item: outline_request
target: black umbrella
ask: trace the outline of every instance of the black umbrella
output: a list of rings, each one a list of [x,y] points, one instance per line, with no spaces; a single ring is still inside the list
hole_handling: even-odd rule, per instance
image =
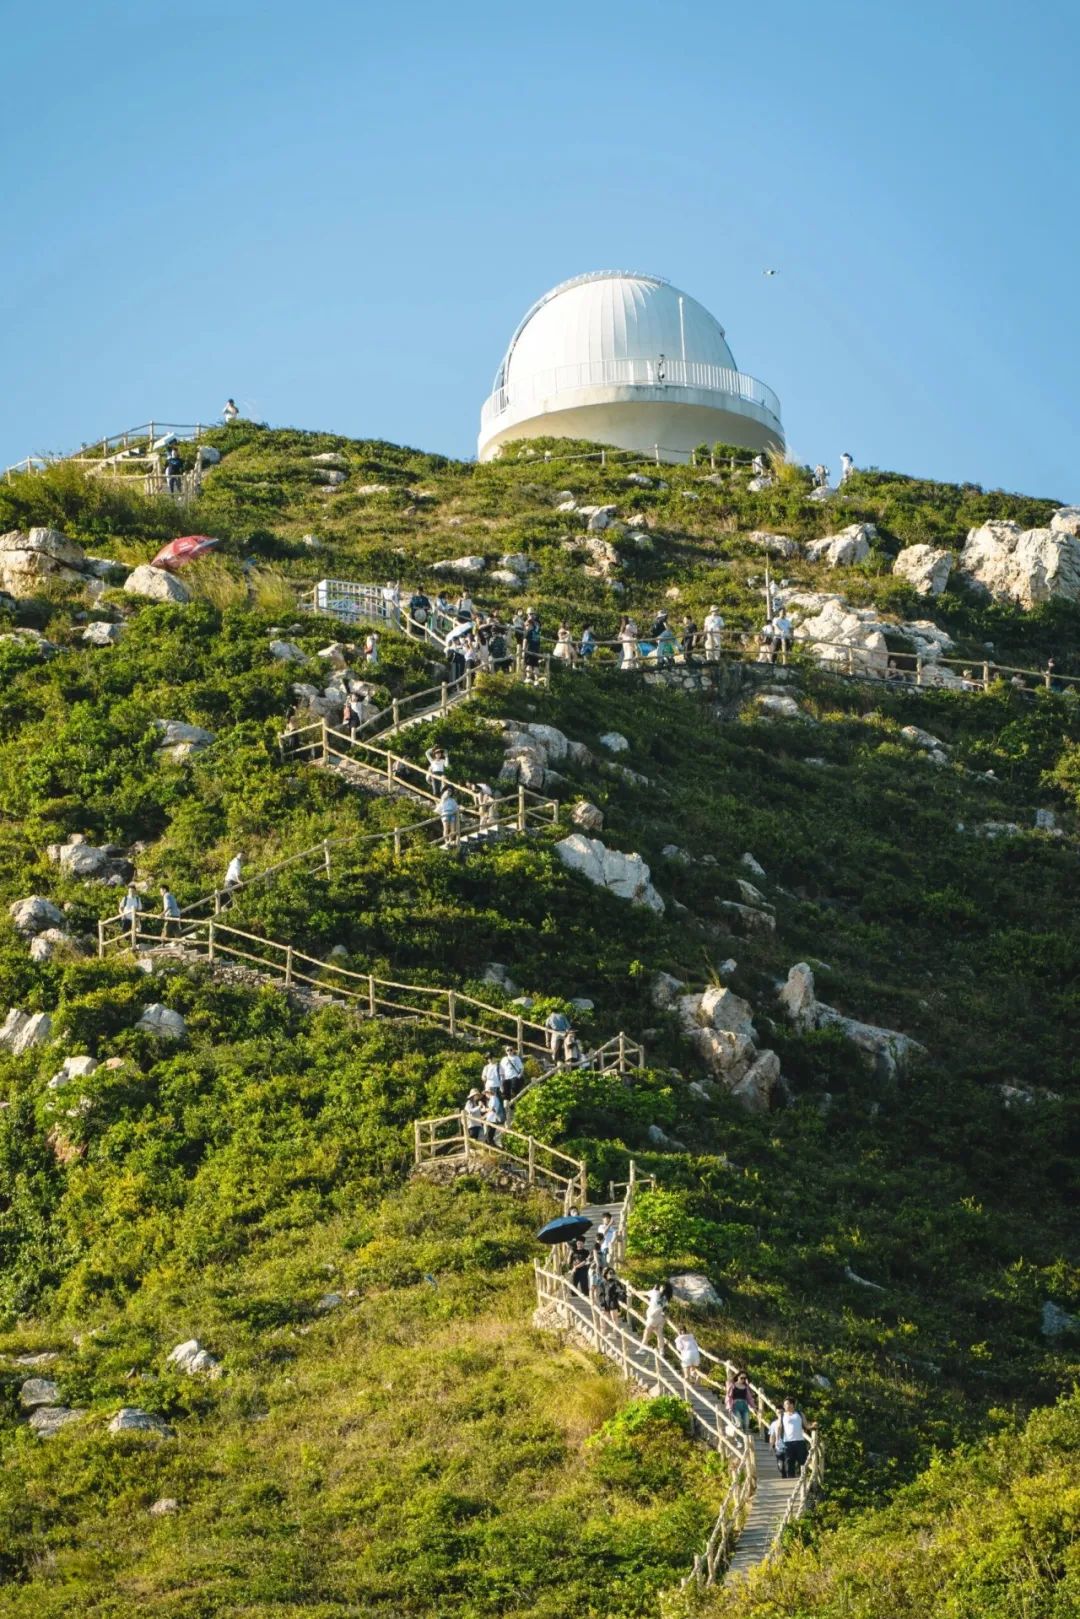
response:
[[[554,1245],[571,1241],[591,1228],[593,1222],[587,1217],[580,1215],[559,1217],[552,1220],[536,1233],[537,1240],[547,1244]]]

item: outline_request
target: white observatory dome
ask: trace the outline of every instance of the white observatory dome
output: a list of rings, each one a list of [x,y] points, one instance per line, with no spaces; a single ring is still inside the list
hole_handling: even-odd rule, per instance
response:
[[[479,451],[481,460],[491,459],[508,439],[543,436],[575,436],[680,461],[700,442],[722,441],[756,449],[783,445],[779,401],[767,386],[739,372],[721,326],[699,302],[659,278],[608,270],[581,276],[557,286],[532,306],[514,333],[482,412]]]

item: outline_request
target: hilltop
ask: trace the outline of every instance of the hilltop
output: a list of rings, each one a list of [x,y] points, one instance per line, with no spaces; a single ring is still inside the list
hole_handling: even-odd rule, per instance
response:
[[[587,1162],[592,1185],[654,1173],[631,1218],[628,1274],[645,1284],[673,1271],[705,1272],[724,1302],[696,1322],[703,1344],[749,1364],[766,1388],[795,1391],[827,1438],[828,1492],[757,1586],[703,1598],[710,1614],[839,1613],[856,1587],[866,1615],[931,1612],[913,1563],[930,1519],[943,1519],[935,1566],[956,1613],[998,1612],[971,1571],[972,1546],[989,1543],[993,1590],[1036,1616],[1064,1613],[1068,1503],[1059,1461],[1080,1297],[1069,1211],[1077,1082],[1078,860],[1080,610],[1068,578],[1069,530],[1054,501],[866,471],[820,502],[804,469],[783,466],[761,490],[723,446],[680,468],[580,459],[590,446],[539,443],[531,456],[474,467],[386,444],[239,424],[206,440],[221,455],[189,508],[102,482],[67,464],[0,485],[0,531],[50,527],[99,562],[47,572],[0,607],[0,1006],[51,1019],[38,1043],[0,1052],[0,1614],[621,1614],[657,1613],[714,1518],[724,1481],[667,1401],[634,1403],[610,1364],[531,1326],[533,1229],[549,1208],[467,1175],[448,1188],[409,1179],[413,1119],[457,1109],[484,1057],[440,1028],[306,1003],[277,984],[175,957],[92,954],[130,866],[152,902],[165,881],[185,905],[216,887],[237,848],[255,872],[334,839],[329,873],[302,860],[236,898],[228,922],[358,975],[450,987],[536,1019],[574,1000],[588,1040],[622,1029],[647,1049],[643,1071],[551,1076],[520,1102],[514,1126]],[[378,668],[361,667],[354,628],[296,605],[320,577],[469,588],[481,607],[537,606],[549,637],[561,619],[612,639],[622,614],[723,612],[729,648],[761,628],[766,553],[813,646],[839,625],[856,677],[919,664],[926,683],[845,677],[803,649],[787,669],[729,656],[719,668],[627,674],[609,653],[538,688],[482,674],[472,700],[397,736],[409,760],[440,741],[459,780],[521,781],[560,804],[560,822],[453,857],[417,838],[396,862],[383,832],[422,813],[279,748],[286,714],[333,715],[332,675],[343,662],[367,678],[376,708],[445,679],[437,648],[384,629]],[[577,830],[645,863],[655,908],[596,884],[558,853],[578,803],[596,810]],[[153,601],[123,590],[125,573],[192,529],[221,537],[221,549],[179,574],[187,600]],[[967,533],[1045,533],[1009,565],[1045,602],[979,590]],[[48,1441],[33,1436],[21,1402],[29,1354],[77,1419]],[[893,564],[915,544],[948,555],[946,588],[923,595]],[[58,907],[57,938],[33,948],[8,907],[36,894]],[[1048,1552],[1038,1574],[1014,1547],[1019,1479]],[[109,1433],[109,1418],[133,1404],[163,1419],[177,1440]],[[185,1376],[166,1355],[191,1337],[210,1347],[221,1375]],[[178,1041],[139,1025],[149,1003],[181,1015]],[[69,853],[75,836],[105,853],[87,878]],[[776,1063],[728,1062],[731,1034]]]

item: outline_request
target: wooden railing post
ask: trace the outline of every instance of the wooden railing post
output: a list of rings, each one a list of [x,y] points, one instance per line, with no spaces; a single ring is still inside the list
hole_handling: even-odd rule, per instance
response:
[[[528,1139],[528,1184],[531,1186],[535,1184],[535,1140],[531,1135]]]
[[[99,919],[97,926],[98,940],[98,955],[99,959],[104,957],[105,953],[105,926],[104,921]]]
[[[285,987],[291,987],[293,974],[293,948],[290,944],[286,949],[285,972]]]
[[[450,1037],[456,1037],[457,1030],[456,1023],[456,993],[453,989],[447,991],[448,1007],[449,1029]]]
[[[524,833],[526,822],[525,788],[519,784],[517,791],[517,830]]]
[[[399,725],[399,700],[394,698],[391,705],[392,715],[392,724],[395,729]]]
[[[325,870],[328,877],[331,872],[331,862],[330,843],[328,839],[323,839],[323,851]]]
[[[520,1057],[523,1053],[524,1045],[523,1022],[523,1017],[519,1014],[516,1020],[516,1051]]]
[[[402,850],[401,827],[396,824],[393,830],[393,844],[395,861],[400,861]]]
[[[990,683],[990,664],[985,660],[982,667],[983,673],[983,689],[987,690]]]
[[[322,750],[323,761],[324,765],[329,763],[330,756],[327,719],[323,717],[321,724]]]
[[[368,992],[369,1014],[373,1019],[376,1014],[376,1003],[375,980],[374,975],[368,974]]]
[[[421,1146],[421,1128],[419,1120],[414,1120],[414,1161],[418,1166],[421,1162],[422,1157]]]
[[[921,655],[916,656],[916,685],[921,687],[923,682],[922,678],[923,674],[923,659]]]
[[[221,891],[215,888],[213,896],[214,904],[213,915],[220,915],[222,907],[221,900]]]
[[[448,686],[446,682],[442,682],[440,690],[440,711],[445,713],[448,706]]]
[[[388,752],[386,756],[386,778],[388,783],[392,785],[394,778],[394,757]]]
[[[215,924],[211,921],[208,925],[208,959],[211,963],[215,960]]]
[[[626,1039],[624,1031],[620,1030],[618,1038],[618,1067],[620,1073],[625,1073],[627,1065],[626,1060]]]

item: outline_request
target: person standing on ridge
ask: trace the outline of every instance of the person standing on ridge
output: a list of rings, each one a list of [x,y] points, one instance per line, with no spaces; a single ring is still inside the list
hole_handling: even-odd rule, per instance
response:
[[[841,474],[840,481],[841,485],[845,484],[850,478],[854,470],[854,465],[852,456],[848,452],[844,452],[841,456]]]
[[[222,413],[223,418],[226,425],[231,425],[235,422],[239,415],[239,411],[234,400],[230,397],[223,408]]]
[[[703,622],[705,660],[711,662],[720,661],[724,620],[720,614],[718,606],[713,604]]]
[[[512,1100],[519,1090],[524,1073],[523,1059],[512,1046],[507,1045],[499,1065],[502,1090],[504,1095],[508,1100]]]
[[[128,926],[134,926],[142,909],[142,902],[135,884],[131,882],[121,903],[119,913]]]
[[[232,893],[242,884],[243,855],[237,852],[230,860],[224,878],[223,887],[227,902],[231,899]]]
[[[565,1013],[559,1010],[552,1011],[545,1021],[545,1028],[548,1033],[549,1052],[553,1063],[560,1064],[565,1060],[566,1050],[566,1037],[572,1028]]]
[[[436,809],[442,825],[442,838],[443,848],[457,848],[459,843],[459,805],[449,786],[443,786]]]
[[[650,1336],[654,1339],[657,1352],[662,1354],[664,1345],[664,1332],[666,1324],[666,1309],[671,1296],[670,1284],[665,1282],[652,1288],[647,1296],[646,1314],[641,1342],[643,1347],[647,1347]]]
[[[809,1446],[803,1417],[792,1396],[787,1396],[784,1401],[780,1420],[783,1445],[783,1471],[786,1478],[798,1477],[807,1458]]]
[[[177,494],[181,493],[183,465],[177,449],[174,444],[169,450],[164,465],[167,491],[171,494]]]
[[[161,890],[162,912],[162,927],[161,936],[162,940],[167,939],[174,928],[178,933],[181,916],[181,910],[178,902],[167,886],[162,885]]]

